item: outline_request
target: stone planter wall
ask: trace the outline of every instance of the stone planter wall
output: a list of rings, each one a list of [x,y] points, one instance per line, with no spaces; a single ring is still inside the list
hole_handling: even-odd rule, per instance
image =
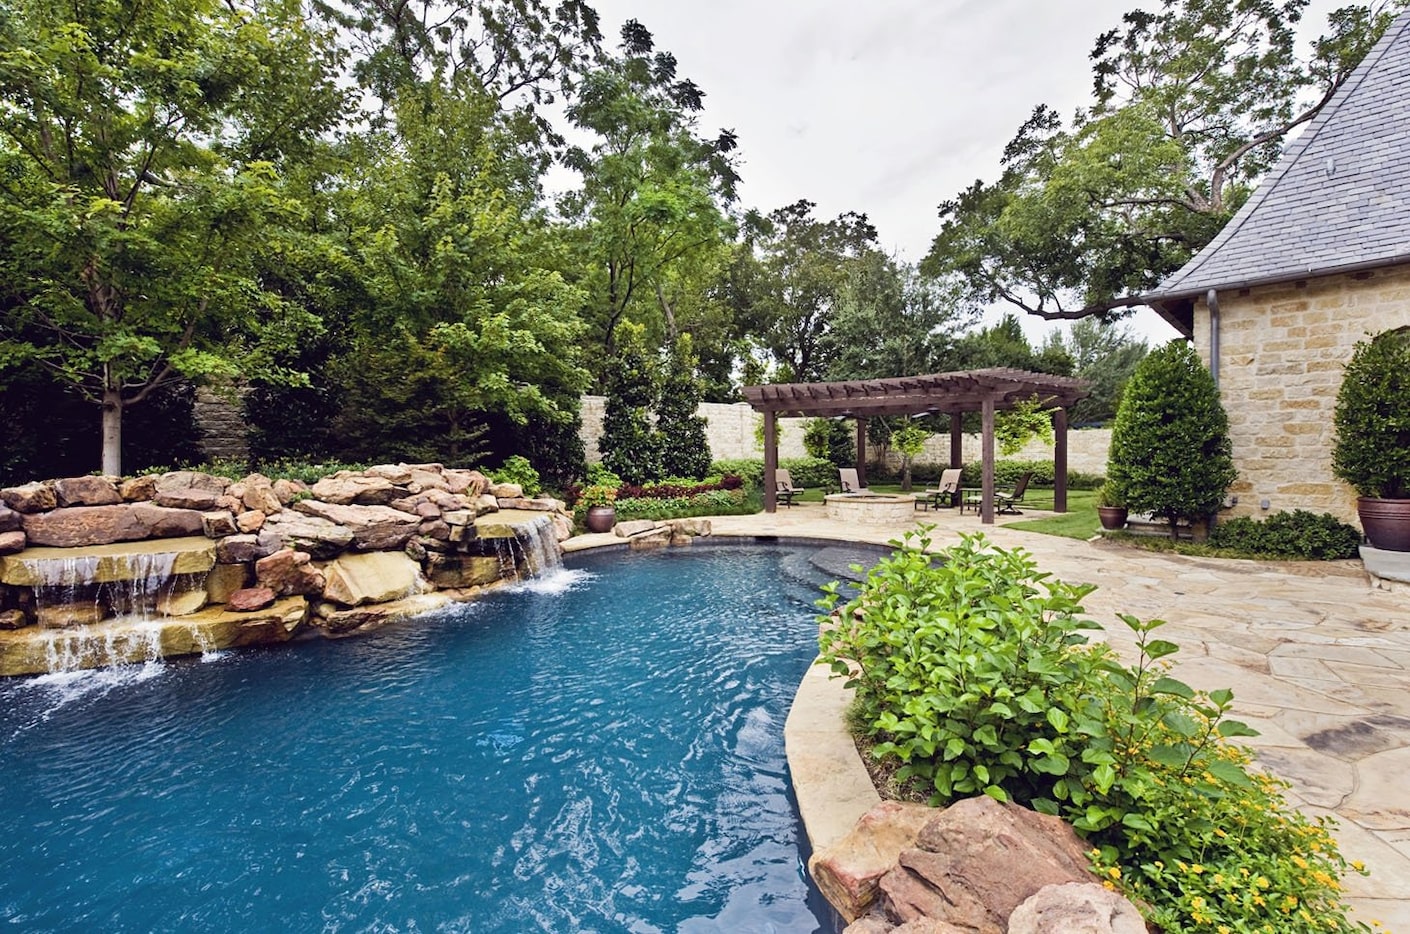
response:
[[[344,471],[309,485],[252,474],[238,481],[187,471],[127,479],[91,476],[32,483],[0,491],[0,675],[70,669],[279,641],[312,632],[337,637],[464,598],[491,584],[531,572],[547,560],[534,546],[553,548],[571,533],[571,520],[562,501],[524,498],[517,484],[491,485],[481,473],[425,464],[377,466],[361,472]]]

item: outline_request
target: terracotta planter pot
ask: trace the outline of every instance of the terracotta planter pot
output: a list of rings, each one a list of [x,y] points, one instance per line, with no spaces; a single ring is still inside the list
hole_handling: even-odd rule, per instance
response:
[[[616,520],[615,508],[611,506],[593,506],[588,509],[584,518],[584,524],[590,532],[600,533],[610,531],[615,524]]]
[[[1120,530],[1125,527],[1129,512],[1126,507],[1098,506],[1097,511],[1102,528],[1108,530]]]
[[[1391,551],[1410,552],[1410,499],[1386,499],[1363,497],[1357,499],[1358,515],[1367,539],[1374,548]]]

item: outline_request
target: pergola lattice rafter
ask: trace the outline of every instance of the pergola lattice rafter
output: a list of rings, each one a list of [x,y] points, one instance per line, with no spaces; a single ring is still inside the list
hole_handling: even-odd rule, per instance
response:
[[[745,400],[765,417],[765,510],[776,510],[774,472],[777,466],[777,417],[849,417],[857,420],[858,473],[865,477],[865,418],[876,416],[947,414],[951,417],[951,466],[962,466],[962,439],[959,415],[979,411],[983,417],[983,476],[981,516],[984,523],[993,523],[994,414],[1036,397],[1044,407],[1055,409],[1055,509],[1066,510],[1066,410],[1089,393],[1087,382],[1078,379],[1007,368],[990,368],[928,375],[849,381],[760,385],[743,388]]]

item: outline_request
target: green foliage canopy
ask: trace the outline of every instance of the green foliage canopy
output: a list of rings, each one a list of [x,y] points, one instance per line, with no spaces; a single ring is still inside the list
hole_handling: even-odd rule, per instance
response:
[[[253,255],[301,222],[301,205],[285,194],[279,167],[285,153],[333,125],[344,95],[335,86],[332,44],[302,20],[297,3],[56,3],[49,0],[18,0],[0,18],[0,278],[8,326],[0,337],[0,368],[37,362],[103,409],[103,470],[119,474],[122,411],[179,378],[229,377],[262,369],[270,343],[318,328],[318,323],[264,288],[254,273]],[[298,378],[264,368],[269,378]]]

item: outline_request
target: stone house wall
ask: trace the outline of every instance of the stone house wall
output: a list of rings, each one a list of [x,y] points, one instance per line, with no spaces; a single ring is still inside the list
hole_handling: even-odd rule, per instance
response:
[[[1337,392],[1355,343],[1377,333],[1410,324],[1410,265],[1369,272],[1319,278],[1278,285],[1220,293],[1220,393],[1229,418],[1234,462],[1239,474],[1229,493],[1239,500],[1226,515],[1256,515],[1295,509],[1332,513],[1347,522],[1356,523],[1355,492],[1332,473],[1333,417]],[[1196,304],[1194,319],[1195,345],[1207,366],[1210,362],[1210,315],[1203,299]]]

